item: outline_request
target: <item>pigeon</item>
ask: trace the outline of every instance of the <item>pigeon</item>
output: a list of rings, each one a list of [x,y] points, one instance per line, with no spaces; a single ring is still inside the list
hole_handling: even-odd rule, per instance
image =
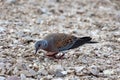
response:
[[[41,49],[46,51],[49,52],[45,54],[48,56],[53,57],[57,59],[59,59],[63,57],[65,55],[63,54],[59,56],[56,56],[58,53],[63,51],[73,49],[78,47],[86,43],[97,43],[93,41],[91,41],[92,38],[88,36],[84,37],[77,37],[73,35],[69,34],[61,33],[52,33],[50,34],[49,34],[43,38],[43,39],[36,42],[35,45],[35,55],[37,53],[39,49]]]

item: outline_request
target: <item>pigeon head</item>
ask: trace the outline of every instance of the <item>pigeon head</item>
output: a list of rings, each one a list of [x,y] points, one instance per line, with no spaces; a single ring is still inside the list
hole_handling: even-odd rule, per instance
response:
[[[41,41],[37,41],[35,44],[35,55],[39,49],[44,49],[48,46],[48,42],[45,40],[39,40]]]

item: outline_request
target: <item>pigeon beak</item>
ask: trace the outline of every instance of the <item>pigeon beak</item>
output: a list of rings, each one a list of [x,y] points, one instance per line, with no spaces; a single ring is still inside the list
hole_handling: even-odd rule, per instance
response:
[[[39,48],[36,48],[35,51],[35,53],[36,55]]]

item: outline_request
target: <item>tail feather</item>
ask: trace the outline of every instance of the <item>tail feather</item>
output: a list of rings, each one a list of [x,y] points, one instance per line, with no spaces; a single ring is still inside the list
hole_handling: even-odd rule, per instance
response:
[[[80,41],[85,43],[91,41],[92,38],[90,37],[81,37],[83,38],[79,38],[79,42]]]
[[[92,38],[90,37],[81,37],[83,38],[78,38],[78,39],[73,45],[70,49],[76,48],[86,43],[90,43]]]

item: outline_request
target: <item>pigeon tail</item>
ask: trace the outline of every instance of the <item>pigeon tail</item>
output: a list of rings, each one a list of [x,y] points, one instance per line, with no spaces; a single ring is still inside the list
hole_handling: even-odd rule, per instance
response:
[[[79,38],[79,42],[87,43],[87,42],[91,41],[92,38],[90,37],[81,37],[83,38]]]
[[[92,38],[90,37],[81,37],[83,38],[78,38],[78,39],[73,45],[70,49],[73,49],[78,47],[86,43],[90,43],[90,42]]]

